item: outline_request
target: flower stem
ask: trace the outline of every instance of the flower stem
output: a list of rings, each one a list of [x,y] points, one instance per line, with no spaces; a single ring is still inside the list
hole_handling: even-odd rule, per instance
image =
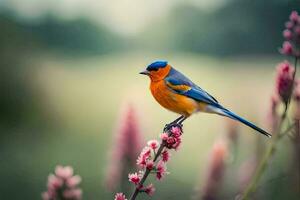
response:
[[[249,198],[250,194],[256,190],[257,186],[258,183],[264,172],[265,171],[270,159],[275,152],[276,150],[276,146],[278,139],[279,141],[280,135],[278,131],[273,137],[272,143],[269,146],[264,157],[260,163],[255,173],[253,178],[246,189],[242,195],[241,199],[244,200],[250,199]],[[284,121],[286,117],[286,113],[287,109],[285,109],[285,110],[281,117],[281,122],[278,129],[279,130],[281,129],[283,122]]]
[[[135,200],[137,196],[140,191],[140,186],[142,186],[150,173],[152,172],[152,168],[151,170],[147,169],[146,169],[144,174],[141,180],[137,186],[136,186],[134,191],[131,196],[129,200]],[[159,157],[164,149],[165,147],[165,143],[162,141],[157,151],[154,156],[153,162],[156,162]],[[167,132],[169,136],[170,134],[170,128],[173,126],[166,126],[163,130],[163,132]]]
[[[284,121],[285,121],[289,104],[291,98],[294,85],[295,75],[296,75],[297,63],[298,58],[296,56],[295,58],[295,62],[294,69],[293,78],[290,90],[290,95],[288,101],[285,105],[285,108],[281,116],[281,120],[278,128],[277,131],[273,137],[273,139],[271,143],[268,148],[264,157],[260,163],[251,181],[248,185],[241,197],[242,200],[247,200],[251,194],[251,193],[255,191],[258,183],[266,169],[269,162],[274,153],[275,153],[276,149],[277,142],[281,139],[283,133],[281,133],[282,126]],[[289,130],[289,129],[290,128],[286,129]],[[283,132],[286,133],[286,131]]]

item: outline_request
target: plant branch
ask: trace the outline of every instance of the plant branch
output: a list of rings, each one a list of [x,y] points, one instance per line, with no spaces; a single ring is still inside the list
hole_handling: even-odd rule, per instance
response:
[[[146,169],[144,174],[139,183],[135,188],[134,191],[129,199],[130,200],[135,200],[140,191],[141,186],[142,187],[148,176],[153,170],[154,169]],[[162,141],[157,151],[154,155],[153,162],[156,162],[159,157],[163,151],[166,146],[164,142]],[[163,130],[163,132],[167,132],[169,136],[171,134],[170,129],[175,125],[176,127],[176,125],[181,127],[182,126],[181,124],[177,124],[171,123],[170,125],[166,125]]]

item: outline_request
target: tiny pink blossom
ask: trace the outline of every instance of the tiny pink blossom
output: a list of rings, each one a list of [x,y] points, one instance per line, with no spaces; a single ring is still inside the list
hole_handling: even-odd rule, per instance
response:
[[[177,151],[179,148],[182,141],[181,142],[181,138],[176,138],[176,142],[174,143],[172,147]]]
[[[146,167],[148,170],[152,170],[154,167],[154,162],[151,160],[150,160],[146,163]]]
[[[166,173],[166,166],[164,162],[160,161],[159,161],[156,167],[156,178],[159,180],[161,180],[164,176]]]
[[[63,194],[64,198],[68,199],[72,199],[76,200],[81,199],[82,193],[81,189],[68,189],[64,191]]]
[[[66,180],[66,185],[71,188],[77,186],[81,181],[81,177],[77,175],[75,176],[74,176]]]
[[[162,133],[160,136],[161,139],[165,141],[165,140],[169,139],[167,138],[169,137],[167,133]]]
[[[72,176],[73,174],[73,168],[69,166],[64,166],[66,167],[61,166],[57,166],[55,170],[55,174],[59,177],[62,177],[60,178],[66,179]]]
[[[62,187],[63,183],[63,180],[60,178],[52,174],[51,173],[48,177],[48,183],[47,185],[49,189],[55,190],[61,187]]]
[[[138,184],[140,182],[141,178],[140,174],[136,173],[133,173],[128,175],[129,181],[135,184]]]
[[[292,11],[289,18],[290,18],[290,20],[294,22],[298,22],[298,18],[299,18],[297,11]]]
[[[168,137],[166,141],[168,145],[173,145],[176,141],[174,137]]]
[[[293,47],[291,43],[287,41],[286,40],[283,44],[281,50],[280,48],[280,53],[281,53],[285,55],[292,55],[293,51]]]
[[[127,200],[124,194],[122,193],[118,193],[115,195],[115,199],[113,200]]]
[[[42,195],[42,199],[45,200],[50,200],[50,196],[49,196],[48,192],[43,192]]]
[[[172,136],[174,136],[176,138],[180,137],[182,133],[180,128],[177,126],[173,127],[171,129]]]
[[[283,31],[283,35],[286,40],[291,40],[293,36],[292,32],[289,30],[287,29]]]
[[[137,160],[137,165],[141,166],[139,167],[143,167],[145,166],[148,159],[150,158],[151,154],[151,149],[148,147],[144,147],[144,148],[140,154]]]
[[[55,174],[50,174],[48,177],[47,187],[47,191],[43,193],[42,192],[42,196],[43,200],[53,200],[58,198],[56,197],[60,197],[63,196],[65,200],[80,200],[82,195],[82,192],[78,185],[81,181],[81,180],[80,176],[76,175],[77,176],[73,176],[73,168],[69,166],[64,167],[62,166],[57,166],[55,170]]]
[[[289,97],[291,93],[292,84],[293,78],[294,68],[291,67],[289,62],[287,61],[283,61],[285,62],[280,63],[277,67],[276,88],[277,92],[283,101],[283,102],[287,103]]]
[[[294,23],[290,21],[289,21],[285,23],[285,27],[288,29],[292,29],[294,27]]]
[[[154,194],[155,190],[155,188],[153,184],[152,183],[150,184],[144,188],[145,193],[146,193],[150,196],[152,196]]]
[[[164,150],[161,155],[162,156],[162,160],[163,162],[167,162],[168,161],[170,157],[170,153],[166,150]]]
[[[151,140],[147,142],[148,146],[152,149],[154,150],[158,148],[159,144],[160,143],[156,140]]]

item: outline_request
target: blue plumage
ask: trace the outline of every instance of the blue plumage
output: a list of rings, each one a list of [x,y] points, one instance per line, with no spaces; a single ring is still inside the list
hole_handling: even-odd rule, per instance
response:
[[[156,70],[154,71],[156,71],[160,68],[166,67],[165,66],[169,63],[166,61],[156,61],[154,62],[149,65],[148,64],[147,70],[150,71]]]
[[[202,89],[182,74],[173,68],[172,68],[169,73],[167,77],[166,76],[165,81],[173,85],[185,85],[190,87],[191,88],[187,90],[183,90],[170,88],[171,89],[178,94],[180,94],[193,99],[199,102],[203,102],[209,105],[207,109],[208,112],[211,112],[222,115],[241,122],[246,125],[263,134],[269,137],[271,137],[271,135],[262,129],[258,127],[252,123],[239,116],[220,105],[216,99],[204,90]]]

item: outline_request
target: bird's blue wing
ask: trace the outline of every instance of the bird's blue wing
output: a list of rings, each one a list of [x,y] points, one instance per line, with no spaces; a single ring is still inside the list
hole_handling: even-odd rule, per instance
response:
[[[165,79],[167,86],[175,92],[182,95],[189,97],[197,101],[202,102],[203,102],[214,105],[218,105],[218,101],[213,97],[205,91],[195,84],[182,74],[174,69],[171,69],[171,70],[169,74]]]

